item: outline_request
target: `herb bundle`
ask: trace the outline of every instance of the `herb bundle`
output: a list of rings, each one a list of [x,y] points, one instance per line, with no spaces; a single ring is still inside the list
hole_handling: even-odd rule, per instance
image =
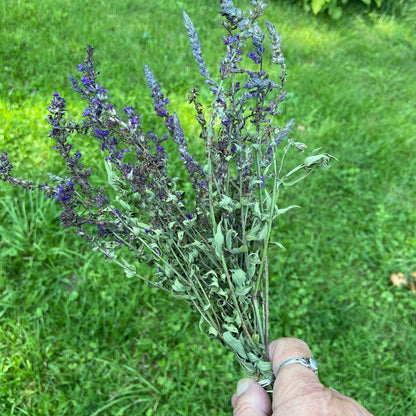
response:
[[[71,227],[109,260],[121,266],[128,277],[137,277],[146,281],[151,287],[160,288],[189,303],[200,315],[200,329],[212,337],[218,338],[232,349],[247,374],[256,378],[265,386],[273,384],[273,372],[267,355],[268,335],[268,295],[269,289],[268,252],[273,221],[294,206],[280,208],[277,203],[280,187],[293,185],[309,175],[317,165],[327,169],[331,155],[313,152],[296,168],[284,173],[284,162],[292,148],[302,153],[306,146],[291,139],[292,120],[283,127],[275,126],[275,119],[280,113],[279,107],[285,96],[286,68],[279,37],[273,24],[265,21],[268,42],[258,22],[267,6],[261,1],[253,0],[246,12],[234,6],[232,0],[220,0],[222,24],[225,33],[222,38],[224,53],[220,63],[218,77],[212,77],[205,63],[196,30],[189,16],[184,11],[183,16],[193,55],[212,97],[212,104],[206,109],[200,101],[198,88],[193,87],[188,94],[188,101],[194,108],[204,154],[192,155],[178,115],[168,109],[169,102],[148,66],[145,75],[152,95],[155,113],[164,123],[167,133],[160,137],[153,130],[145,131],[139,114],[131,106],[119,111],[110,103],[107,90],[99,81],[93,58],[93,48],[88,45],[86,57],[79,66],[82,77],[69,77],[74,89],[87,103],[80,122],[66,116],[66,101],[59,93],[54,93],[49,108],[50,136],[66,165],[66,177],[49,174],[50,182],[39,185],[11,174],[13,166],[4,150],[0,155],[0,179],[29,191],[40,189],[63,206],[60,217],[64,227]],[[103,153],[108,186],[97,187],[91,182],[92,169],[84,165],[82,153],[69,140],[72,134],[91,137]],[[177,146],[177,155],[185,167],[188,183],[182,186],[179,178],[169,175],[169,155],[163,144],[172,139]],[[156,272],[151,276],[142,276],[129,256],[124,256],[121,248],[127,248],[134,256],[136,262],[150,264]],[[278,66],[280,73],[277,82],[271,80],[264,68],[267,62]]]

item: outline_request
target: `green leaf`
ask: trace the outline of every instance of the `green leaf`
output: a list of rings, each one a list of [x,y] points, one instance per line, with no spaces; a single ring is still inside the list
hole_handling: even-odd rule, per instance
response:
[[[214,242],[215,252],[219,258],[220,257],[221,257],[223,253],[224,235],[223,236],[221,225],[222,221],[222,219],[218,225],[217,224],[217,229],[214,238]]]
[[[329,12],[330,16],[334,19],[336,20],[341,18],[342,14],[342,9],[339,7],[333,7],[335,8],[331,8],[331,10]]]
[[[177,234],[178,236],[178,242],[182,241],[183,240],[184,232],[182,229],[180,232],[179,230]]]
[[[226,343],[241,357],[245,359],[247,359],[248,358],[243,345],[241,341],[233,336],[230,331],[226,331],[223,335],[223,338]]]
[[[116,197],[117,202],[118,202],[123,209],[123,210],[127,212],[131,212],[132,211],[130,206],[126,201],[119,197]]]
[[[251,229],[249,233],[249,235],[256,235],[259,230],[261,226],[261,221],[260,221],[256,219],[256,220],[253,221],[253,224]]]
[[[119,178],[113,171],[112,168],[112,163],[107,160],[105,160],[105,167],[107,172],[108,182],[112,188],[116,190],[116,191],[120,191],[123,190],[123,183]]]
[[[127,278],[130,278],[136,276],[136,267],[130,264],[123,259],[121,259],[122,266]]]
[[[232,280],[236,288],[235,293],[236,296],[244,296],[248,294],[251,290],[251,286],[250,284],[246,284],[247,274],[241,269],[234,269],[230,271],[232,272]]]
[[[233,249],[232,253],[234,254],[243,253],[248,251],[248,249],[247,245],[243,245],[239,247],[240,248]]]
[[[247,273],[249,279],[251,280],[255,274],[257,269],[257,265],[249,261],[246,265]]]
[[[303,164],[306,168],[312,167],[317,164],[321,164],[323,169],[325,170],[329,168],[329,162],[330,158],[337,160],[336,158],[326,153],[320,154],[314,154],[321,149],[318,148],[313,151],[311,155],[305,158]]]
[[[235,230],[231,229],[227,231],[225,240],[226,242],[226,246],[229,251],[232,251],[232,244],[233,236],[234,238],[237,234],[237,232]]]
[[[271,374],[273,370],[272,366],[272,363],[267,361],[261,361],[257,362],[257,367],[262,373],[271,372]]]
[[[241,287],[241,288],[236,290],[235,295],[238,297],[242,296],[246,296],[252,289],[251,286],[247,286],[245,287]]]
[[[189,289],[189,287],[184,285],[181,283],[180,283],[178,279],[175,279],[175,280],[172,286],[172,290],[176,292],[187,292]]]
[[[77,291],[72,291],[68,299],[69,302],[71,302],[77,299],[79,295]]]
[[[313,13],[316,14],[318,14],[321,10],[325,4],[326,2],[326,0],[312,0],[311,4]]]
[[[279,209],[276,210],[274,216],[275,217],[279,216],[287,212],[292,209],[296,208],[300,208],[301,207],[296,205],[292,205],[285,208]]]
[[[285,250],[285,247],[279,242],[271,242],[268,244],[273,245],[274,245],[284,250]]]
[[[210,336],[216,337],[218,336],[218,332],[214,327],[210,326],[207,333]]]
[[[189,252],[188,256],[188,260],[189,264],[193,264],[195,259],[197,259],[199,255],[199,254],[198,250],[194,249],[193,249]]]
[[[232,280],[234,285],[238,288],[243,287],[245,286],[246,278],[246,273],[241,269],[234,269],[230,271],[232,272]]]
[[[238,334],[239,332],[236,326],[232,324],[225,324],[223,325],[224,329],[226,329],[231,332]]]
[[[264,223],[263,227],[261,230],[259,234],[255,235],[249,234],[246,236],[246,240],[249,241],[260,241],[264,240],[267,236],[268,230],[268,222]]]
[[[236,203],[227,195],[222,195],[222,199],[221,200],[218,204],[217,206],[226,210],[230,213],[236,208]]]
[[[241,197],[240,200],[240,204],[241,206],[245,206],[252,205],[252,199],[251,199],[247,197]]]
[[[250,253],[250,255],[248,257],[248,262],[252,264],[260,264],[261,262],[260,258],[257,252],[253,252],[255,253]]]
[[[204,307],[202,309],[205,311],[209,310],[211,308],[211,304],[209,303],[206,304],[202,306]]]

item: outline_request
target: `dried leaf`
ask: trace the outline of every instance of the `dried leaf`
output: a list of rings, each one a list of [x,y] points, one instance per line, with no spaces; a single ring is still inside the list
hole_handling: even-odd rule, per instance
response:
[[[259,256],[257,252],[253,252],[248,255],[248,262],[252,264],[261,264],[261,261]]]
[[[264,223],[263,227],[259,234],[255,235],[249,234],[246,236],[246,240],[249,241],[262,241],[267,237],[268,229],[268,222]]]
[[[240,288],[245,286],[246,276],[246,272],[243,271],[245,270],[239,269],[236,269],[232,270],[232,280],[234,284],[237,288]]]
[[[241,357],[245,359],[247,359],[248,358],[242,342],[238,339],[233,336],[230,331],[226,331],[223,335],[224,341]]]
[[[181,283],[180,283],[178,279],[175,279],[175,280],[172,286],[172,290],[176,292],[187,292],[189,289],[190,288],[186,286]]]
[[[222,232],[221,224],[222,220],[221,221],[217,226],[216,235],[215,233],[214,242],[215,252],[217,255],[217,256],[221,257],[223,252],[224,236]]]
[[[274,217],[280,216],[280,215],[284,214],[290,210],[296,208],[300,208],[300,206],[296,205],[292,205],[285,208],[279,209],[276,210]]]
[[[208,334],[207,332],[208,336],[218,337],[216,336],[218,336],[218,332],[215,328],[211,326],[208,330]]]
[[[403,286],[401,285],[407,286],[407,282],[404,274],[400,272],[396,274],[394,273],[390,275],[389,279],[392,283],[394,286],[398,287]]]
[[[393,273],[389,276],[389,280],[391,281],[394,286],[399,287],[403,286],[408,289],[414,294],[416,294],[416,287],[414,279],[416,278],[416,271],[411,273],[410,274],[411,278],[407,279],[406,279],[405,275],[401,272],[397,273]]]
[[[126,275],[127,278],[135,277],[136,275],[136,268],[135,266],[130,264],[126,261],[123,259],[121,259],[122,266]]]
[[[228,251],[232,252],[233,248],[232,249],[232,245],[234,238],[235,236],[236,238],[237,233],[235,230],[231,229],[227,231],[226,236],[226,244]]]
[[[240,333],[239,332],[236,326],[232,324],[223,324],[223,328],[227,330],[228,331],[232,332],[236,334]]]
[[[416,294],[416,290],[415,283],[413,280],[411,280],[409,286],[409,288],[413,294]]]

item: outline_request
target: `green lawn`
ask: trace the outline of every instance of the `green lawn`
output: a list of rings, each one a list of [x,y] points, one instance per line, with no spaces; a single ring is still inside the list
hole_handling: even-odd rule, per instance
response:
[[[371,13],[357,6],[345,11],[340,21],[305,13],[300,5],[283,1],[271,1],[266,16],[280,31],[288,69],[288,95],[280,123],[296,118],[294,136],[311,150],[320,147],[339,158],[328,172],[320,172],[281,194],[281,206],[297,204],[303,207],[281,217],[273,236],[287,248],[271,251],[271,337],[294,336],[307,340],[319,362],[321,381],[357,399],[377,416],[408,416],[416,407],[416,362],[413,355],[416,342],[416,295],[404,287],[393,287],[388,278],[394,271],[409,275],[416,270],[416,68],[415,3],[411,0],[408,12],[402,17]],[[198,318],[181,302],[146,287],[91,252],[81,240],[60,228],[58,207],[41,195],[24,193],[0,183],[0,411],[2,415],[58,416],[127,415],[223,415],[232,413],[229,399],[242,373],[223,346],[199,332]],[[16,173],[46,180],[46,172],[60,170],[44,117],[52,93],[58,91],[65,97],[72,112],[82,114],[82,104],[71,90],[67,75],[76,72],[88,42],[94,46],[101,79],[119,107],[134,105],[152,129],[152,104],[143,73],[144,64],[149,65],[182,118],[191,141],[194,124],[185,94],[200,79],[181,20],[184,8],[195,22],[210,71],[215,74],[222,51],[217,1],[204,0],[131,0],[123,1],[3,0],[0,7],[0,151],[7,150],[16,167]],[[249,3],[235,0],[236,6]]]

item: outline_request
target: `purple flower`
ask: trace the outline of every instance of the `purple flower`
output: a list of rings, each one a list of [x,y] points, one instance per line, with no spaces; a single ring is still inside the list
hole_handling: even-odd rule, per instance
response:
[[[237,42],[237,37],[232,37],[234,36],[228,37],[225,36],[221,39],[223,39],[225,45],[231,45],[233,43]]]
[[[228,117],[226,120],[222,120],[221,123],[223,125],[227,128],[228,128],[230,123],[230,119]]]
[[[63,110],[65,106],[65,100],[63,97],[62,98],[58,92],[54,92],[56,93],[53,93],[53,97],[52,99],[51,106],[48,108],[50,111],[52,113],[54,109],[59,110]]]
[[[193,216],[190,214],[186,214],[186,217],[189,219],[193,219]]]
[[[91,110],[88,108],[86,108],[82,116],[83,117],[85,117],[91,115]]]
[[[110,133],[109,130],[102,130],[97,128],[95,131],[94,137],[95,137],[102,141],[101,145],[100,147],[102,151],[107,150],[111,152],[113,152],[118,142],[115,136],[110,137]],[[120,153],[125,153],[124,149],[122,152],[116,154],[115,156],[116,158],[121,159],[119,156]]]
[[[102,130],[97,128],[96,130],[95,128],[95,135],[93,135],[97,138],[102,139],[108,136],[109,134],[109,130]]]
[[[75,155],[76,159],[77,159],[81,158],[82,154],[80,152],[76,152]]]
[[[81,81],[85,87],[86,87],[90,86],[94,84],[94,80],[89,78],[87,77],[89,76],[83,76],[85,77],[81,79]]]
[[[172,124],[171,116],[169,116],[169,112],[167,110],[166,105],[170,102],[168,98],[165,98],[160,86],[157,82],[150,70],[146,64],[145,69],[145,75],[147,79],[148,86],[152,92],[152,97],[154,101],[154,110],[158,116],[166,119],[165,122],[167,126]]]
[[[255,52],[251,51],[250,53],[249,51],[248,57],[253,60],[256,64],[259,64],[261,61],[261,57],[258,57]]]
[[[100,97],[100,99],[104,99],[106,98],[105,95],[108,91],[108,90],[104,88],[100,85],[99,85],[97,89],[97,93]]]
[[[115,155],[116,159],[121,160],[123,159],[125,153],[131,152],[130,151],[130,149],[124,149],[122,150],[117,150],[115,153]],[[110,158],[111,160],[111,157]]]
[[[54,195],[57,201],[61,202],[63,206],[64,205],[71,199],[74,193],[74,184],[70,179],[66,184],[58,186],[57,191]]]

